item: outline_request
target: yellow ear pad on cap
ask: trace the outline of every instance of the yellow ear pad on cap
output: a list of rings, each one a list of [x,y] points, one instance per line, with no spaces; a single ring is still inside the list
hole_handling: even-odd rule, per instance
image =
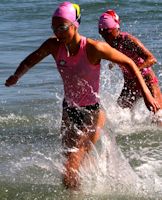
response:
[[[80,10],[80,6],[77,4],[73,4],[74,9],[75,7],[76,13],[76,19],[80,24],[80,19],[81,15]]]

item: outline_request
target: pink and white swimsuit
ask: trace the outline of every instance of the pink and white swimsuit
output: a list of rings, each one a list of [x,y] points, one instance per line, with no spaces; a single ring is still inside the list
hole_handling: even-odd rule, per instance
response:
[[[87,57],[86,48],[87,39],[81,35],[80,48],[77,54],[73,56],[67,56],[67,50],[64,44],[60,45],[56,59],[56,64],[62,78],[64,86],[65,100],[68,104],[69,106],[73,107],[80,106],[80,107],[84,106],[93,105],[99,102],[99,95],[98,97],[99,89],[100,68],[100,64],[96,65],[91,64],[88,59]]]

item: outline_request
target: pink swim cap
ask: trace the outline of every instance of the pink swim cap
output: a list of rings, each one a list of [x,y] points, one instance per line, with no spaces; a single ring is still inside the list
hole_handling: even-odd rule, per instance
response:
[[[62,2],[53,14],[52,18],[53,17],[59,17],[69,20],[71,22],[78,28],[79,26],[80,20],[79,22],[80,18],[80,9],[79,5],[71,3],[72,2],[63,2],[63,4]]]
[[[111,29],[120,28],[120,23],[119,16],[114,12],[116,11],[111,10],[107,10],[107,11],[103,13],[100,17],[98,26],[99,26],[100,29]]]

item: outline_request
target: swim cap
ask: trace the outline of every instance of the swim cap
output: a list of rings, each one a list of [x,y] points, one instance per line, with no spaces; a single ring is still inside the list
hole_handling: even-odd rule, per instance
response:
[[[79,27],[81,15],[80,12],[80,8],[78,4],[74,4],[70,2],[64,2],[62,3],[61,3],[54,13],[52,17],[60,17],[68,20],[74,24],[77,28]]]
[[[100,17],[99,22],[99,28],[102,29],[111,29],[120,28],[120,23],[119,16],[114,12],[116,11],[111,10],[107,10],[107,11],[103,13]]]

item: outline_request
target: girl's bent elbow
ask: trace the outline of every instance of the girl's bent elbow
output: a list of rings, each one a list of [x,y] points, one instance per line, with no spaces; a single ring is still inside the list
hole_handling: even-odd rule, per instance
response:
[[[153,60],[154,65],[155,64],[157,63],[157,59],[155,57]]]

